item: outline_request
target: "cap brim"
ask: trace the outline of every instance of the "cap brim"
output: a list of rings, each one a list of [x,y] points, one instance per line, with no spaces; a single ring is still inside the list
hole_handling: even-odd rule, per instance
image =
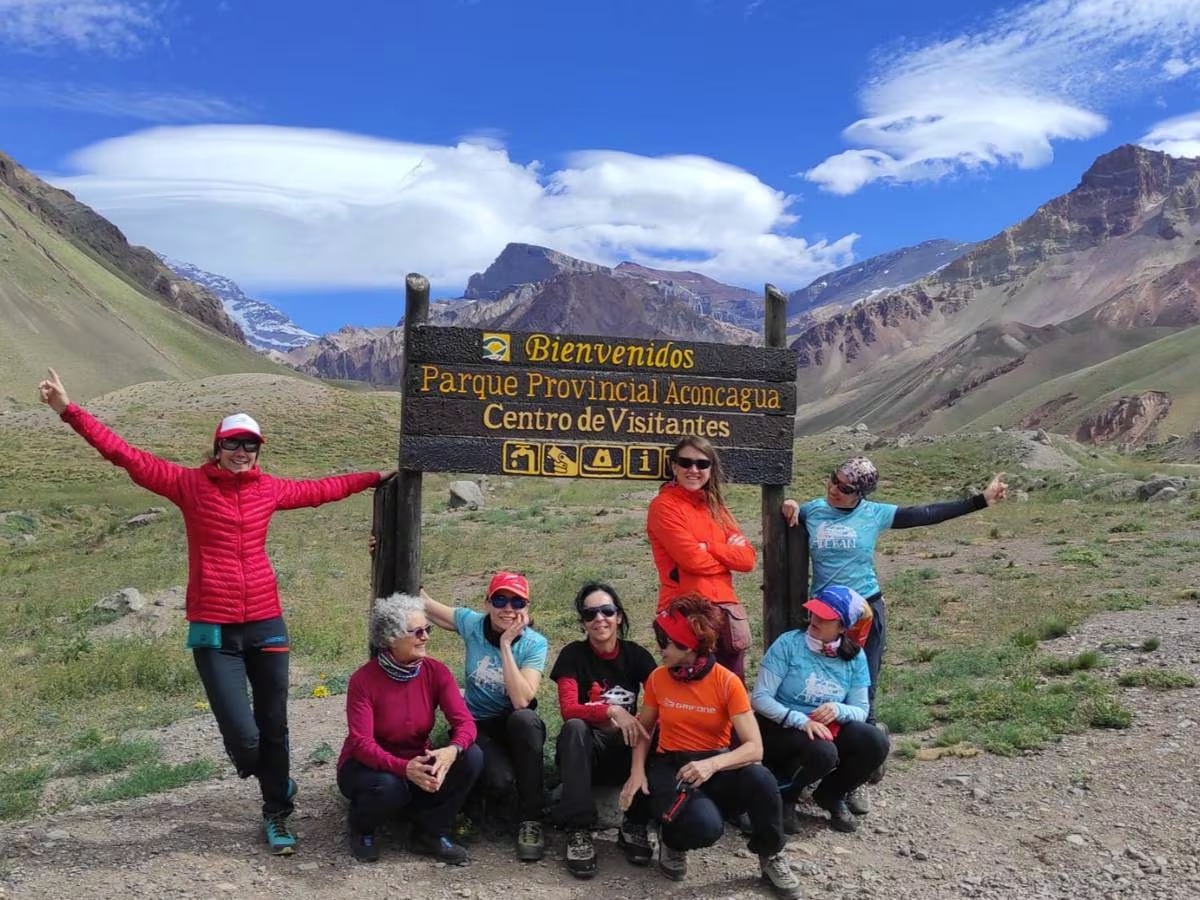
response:
[[[220,440],[228,438],[243,437],[251,437],[257,440],[261,443],[265,443],[265,439],[259,434],[247,429],[235,429],[228,431],[218,433],[216,439]]]
[[[803,604],[803,608],[807,609],[814,613],[821,618],[831,620],[841,620],[840,614],[827,604],[820,600],[814,598],[807,601]]]

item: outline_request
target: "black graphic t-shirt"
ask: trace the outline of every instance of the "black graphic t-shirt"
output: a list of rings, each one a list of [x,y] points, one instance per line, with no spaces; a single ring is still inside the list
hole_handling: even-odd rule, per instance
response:
[[[579,694],[577,702],[581,704],[598,704],[621,706],[631,713],[636,711],[641,686],[657,664],[649,652],[639,644],[623,640],[618,640],[618,652],[613,659],[603,659],[596,654],[587,640],[579,640],[564,646],[554,664],[550,676],[555,681],[565,678],[575,679]]]

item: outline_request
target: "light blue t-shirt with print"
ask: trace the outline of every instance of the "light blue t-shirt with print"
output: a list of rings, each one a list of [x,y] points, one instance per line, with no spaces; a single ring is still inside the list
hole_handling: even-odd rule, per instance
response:
[[[465,703],[476,720],[490,719],[508,712],[512,707],[505,687],[500,649],[488,641],[484,632],[487,615],[464,607],[455,607],[453,624],[465,643]],[[519,638],[512,643],[512,652],[518,668],[544,671],[548,654],[548,641],[541,633],[527,627]]]
[[[811,712],[824,703],[831,702],[838,707],[838,722],[865,721],[868,710],[868,692],[870,677],[865,653],[859,652],[851,661],[816,653],[807,646],[804,630],[792,630],[781,635],[768,649],[761,664],[751,699],[754,709],[762,715],[787,727],[800,728]]]
[[[803,504],[800,511],[806,523],[813,578],[809,593],[814,594],[832,584],[845,585],[868,598],[881,591],[873,562],[878,533],[891,528],[898,506],[863,499],[853,510],[841,510],[830,506],[823,497]]]

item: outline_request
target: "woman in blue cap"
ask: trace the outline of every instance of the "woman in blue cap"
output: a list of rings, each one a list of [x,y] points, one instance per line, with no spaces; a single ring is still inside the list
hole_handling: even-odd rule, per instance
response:
[[[830,813],[833,829],[853,832],[858,826],[846,800],[848,794],[863,784],[888,756],[889,742],[883,731],[867,722],[869,675],[865,655],[847,632],[867,613],[868,605],[862,596],[846,586],[829,585],[803,605],[810,614],[809,627],[785,632],[769,647],[760,667],[751,699],[763,738],[764,763],[781,783],[784,830],[797,833],[795,803],[805,787],[821,780],[812,800]]]

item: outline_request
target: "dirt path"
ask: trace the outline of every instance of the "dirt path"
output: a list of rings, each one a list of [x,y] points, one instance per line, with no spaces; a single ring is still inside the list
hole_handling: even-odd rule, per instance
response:
[[[875,809],[855,835],[836,834],[814,819],[788,844],[810,896],[903,898],[1200,897],[1200,788],[1194,743],[1200,735],[1200,690],[1123,689],[1124,701],[1134,712],[1134,726],[1121,732],[1090,731],[1028,756],[894,762],[888,778],[875,792]],[[505,844],[483,843],[473,846],[474,864],[465,869],[446,868],[387,844],[379,865],[354,864],[344,845],[344,814],[330,766],[305,763],[322,743],[340,747],[343,725],[340,697],[293,702],[293,738],[301,788],[296,823],[302,850],[289,860],[267,856],[255,826],[256,801],[249,786],[230,777],[147,798],[0,827],[0,896],[42,898],[142,896],[165,897],[284,895],[294,898],[361,897],[384,891],[396,898],[621,897],[625,898],[768,896],[740,837],[730,831],[717,847],[691,855],[689,880],[676,887],[654,871],[627,867],[606,833],[599,843],[601,873],[591,882],[575,882],[563,871],[560,835],[543,863],[516,864]],[[1065,655],[1100,646],[1119,671],[1168,664],[1200,676],[1200,606],[1102,614],[1044,649]],[[210,718],[199,716],[155,733],[173,760],[210,756],[219,744]],[[1161,637],[1161,649],[1145,654],[1135,649],[1147,637]]]

